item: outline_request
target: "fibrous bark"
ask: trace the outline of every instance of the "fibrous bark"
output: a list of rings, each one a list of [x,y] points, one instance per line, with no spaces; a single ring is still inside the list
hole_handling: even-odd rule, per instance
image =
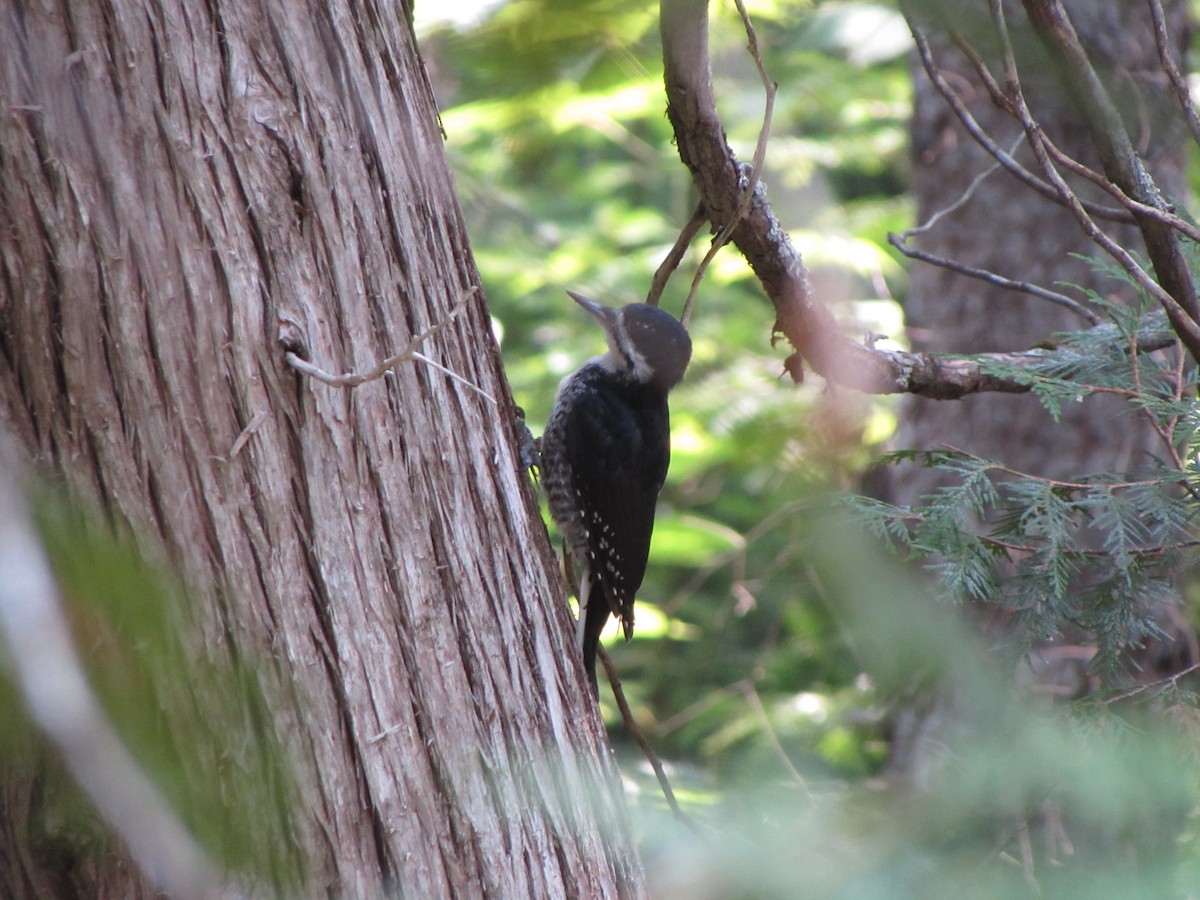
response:
[[[478,299],[420,350],[484,390],[497,404],[415,361],[349,392],[309,381],[286,364],[278,324],[286,321],[312,361],[333,372],[366,369],[439,321],[477,280],[441,144],[434,103],[401,7],[372,2],[278,3],[173,2],[4,4],[0,12],[0,418],[42,467],[59,472],[70,490],[128,523],[151,558],[178,571],[186,584],[196,653],[252,661],[288,759],[292,785],[279,800],[291,820],[263,824],[283,829],[307,891],[368,898],[396,889],[419,896],[617,896],[643,891],[609,751],[573,651],[560,580],[516,447],[513,410],[484,304]],[[81,846],[76,868],[92,896],[131,896],[147,890],[120,855]],[[30,830],[32,772],[9,773],[3,829]],[[0,856],[0,883],[52,890],[54,877],[33,858]]]

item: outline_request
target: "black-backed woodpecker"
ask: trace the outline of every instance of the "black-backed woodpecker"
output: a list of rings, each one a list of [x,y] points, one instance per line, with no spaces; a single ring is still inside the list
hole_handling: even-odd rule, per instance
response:
[[[619,617],[627,640],[633,634],[634,599],[645,574],[657,499],[667,473],[670,457],[668,391],[681,381],[691,356],[691,340],[683,325],[666,311],[639,302],[614,309],[568,290],[570,296],[601,323],[609,346],[606,353],[590,360],[562,381],[541,442],[541,476],[550,510],[578,572],[579,622],[577,637],[591,684],[596,687],[595,664],[599,637],[611,614]]]

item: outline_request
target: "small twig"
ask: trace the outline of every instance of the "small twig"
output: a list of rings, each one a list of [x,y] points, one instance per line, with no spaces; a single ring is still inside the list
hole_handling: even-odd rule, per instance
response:
[[[1083,318],[1092,326],[1100,324],[1101,318],[1077,301],[1065,295],[1028,282],[1013,280],[992,272],[910,247],[907,242],[910,238],[928,232],[945,216],[964,206],[970,199],[983,181],[1000,167],[1001,163],[997,161],[975,177],[958,199],[948,206],[934,213],[922,224],[899,234],[888,233],[888,242],[907,257],[921,261],[1005,288],[1029,294],[1065,307]],[[1009,151],[1009,155],[1015,151],[1017,145],[1025,139],[1023,134]]]
[[[658,723],[655,729],[656,733],[661,736],[668,736],[675,731],[688,724],[726,699],[726,697],[736,692],[738,682],[711,690],[695,702]]]
[[[1166,423],[1161,423],[1148,407],[1142,406],[1140,410],[1142,417],[1162,442],[1171,458],[1172,465],[1180,471],[1184,471],[1184,464],[1170,437],[1178,422],[1179,416],[1168,417]],[[1135,398],[1141,396],[1143,390],[1142,385],[1140,355],[1138,351],[1138,334],[1136,329],[1130,337],[1130,351],[1129,355],[1133,388],[1130,397]],[[1174,399],[1178,401],[1182,399],[1183,381],[1183,372],[1179,365],[1185,356],[1181,351],[1175,354],[1177,361],[1174,373]],[[1189,488],[1190,492],[1196,493]]]
[[[888,237],[889,243],[906,256],[924,262],[985,282],[1040,298],[1064,307],[1085,319],[1091,325],[1098,325],[1101,319],[1077,301],[1057,292],[1046,289],[1032,283],[1012,280],[991,271],[969,266],[954,260],[915,249],[904,244],[903,237],[890,233]]]
[[[1159,0],[1148,0],[1153,22],[1156,42],[1161,64],[1171,83],[1184,114],[1195,141],[1200,144],[1200,119],[1191,98],[1191,93],[1186,79],[1180,71],[1171,52],[1164,11]]]
[[[773,111],[778,85],[770,79],[760,54],[755,30],[742,0],[734,0],[748,36],[748,49],[754,61],[765,91],[765,107],[751,168],[742,197],[732,217],[725,223],[702,260],[693,278],[680,320],[686,327],[690,320],[699,286],[708,267],[720,249],[730,241],[736,229],[751,208],[765,161],[765,157],[773,116]]]
[[[1165,307],[1174,328],[1194,359],[1200,359],[1200,306],[1194,277],[1176,231],[1159,219],[1136,213],[1135,218],[1158,281],[1151,277],[1121,245],[1096,226],[1050,161],[1040,125],[1033,120],[1016,76],[1016,65],[1000,0],[989,0],[1004,49],[1007,82],[1041,168],[1063,196],[1084,231]],[[1080,39],[1059,0],[1021,0],[1028,18],[1046,49],[1060,62],[1055,71],[1073,101],[1082,108],[1084,121],[1106,176],[1133,199],[1166,210],[1166,203],[1134,147],[1119,110],[1093,67]]]
[[[734,577],[735,583],[738,577],[739,568],[744,570],[747,551],[755,542],[778,527],[779,523],[786,520],[795,514],[797,510],[807,507],[811,501],[806,500],[790,501],[781,508],[763,518],[752,528],[740,535],[732,548],[717,555],[706,564],[695,572],[686,584],[672,595],[660,608],[669,615],[682,606],[687,598],[693,595],[717,572],[729,565],[735,566]]]
[[[1148,487],[1164,483],[1162,479],[1147,479],[1119,482],[1072,482],[1039,476],[984,459],[947,443],[944,448],[967,459],[987,464],[987,468],[1023,480],[1040,482],[1055,488],[1074,491],[1090,490],[1100,486],[1108,488],[1110,492],[1140,487]],[[1181,479],[1171,482],[1199,501],[1200,493],[1188,480],[1179,463]],[[1133,396],[1132,392],[1121,392],[1108,388],[1088,387],[1092,393],[1110,393],[1129,398]],[[1200,545],[1200,541],[1185,541],[1169,546],[1184,547]],[[1170,547],[1149,549],[1153,552]],[[1101,556],[1107,551],[1098,551]]]
[[[1026,883],[1036,896],[1041,894],[1041,887],[1036,877],[1032,844],[1030,837],[1028,819],[1023,817],[1017,828],[1016,839],[1020,853],[1021,865]]]
[[[1055,167],[1049,153],[1041,126],[1034,118],[1028,107],[1018,78],[1015,58],[1002,6],[999,0],[989,0],[995,25],[1003,47],[1006,82],[1019,120],[1024,128],[1035,156],[1045,176],[1055,188],[1085,233],[1120,265],[1139,285],[1159,302],[1167,312],[1172,324],[1195,358],[1200,358],[1200,327],[1175,297],[1161,286],[1142,268],[1128,251],[1097,226],[1078,197]]]
[[[781,743],[758,693],[753,684],[747,680],[739,683],[736,687],[738,691],[753,709],[774,752],[799,787],[806,793],[810,792],[807,782],[792,763]]]
[[[1059,148],[1056,144],[1043,134],[1043,143],[1051,158],[1071,172],[1089,181],[1109,194],[1131,213],[1156,220],[1180,232],[1193,241],[1200,243],[1200,228],[1168,210],[1159,208],[1136,200],[1130,196],[1106,176],[1083,164]]]
[[[375,744],[399,732],[406,727],[403,723],[389,727],[367,738],[366,743],[371,744]]]
[[[978,122],[962,100],[947,81],[933,58],[932,51],[924,33],[910,16],[910,29],[923,66],[934,87],[946,101],[972,139],[978,144],[1012,175],[1043,196],[1059,204],[1064,203],[1053,185],[1035,175],[997,144]],[[1086,209],[1095,217],[1113,221],[1130,222],[1131,216],[1124,210],[1100,206],[1083,200]],[[974,65],[985,85],[992,91],[995,83],[984,62],[965,43],[959,43],[960,48]],[[1012,111],[1012,101],[1002,91],[996,90],[992,97],[999,107]]]
[[[598,644],[597,653],[603,665],[625,725],[627,729],[641,748],[652,768],[668,805],[677,819],[691,830],[699,833],[699,829],[694,820],[681,809],[676,798],[660,759],[637,723],[626,698],[615,666],[603,646]]]
[[[1004,552],[1010,561],[1016,556],[1031,556],[1042,549],[1037,545],[1006,540],[994,536],[982,535],[978,538],[981,544]],[[1131,557],[1139,559],[1160,559],[1171,553],[1200,546],[1200,539],[1182,541],[1172,544],[1163,544],[1150,547],[1130,548],[1126,551]],[[1060,552],[1066,557],[1080,559],[1104,559],[1112,556],[1112,551],[1103,549],[1061,548]],[[893,520],[915,525],[926,521],[926,514],[919,512],[905,512],[892,515]],[[1049,479],[1036,479],[1032,476],[1024,476],[1029,478],[1053,485]]]
[[[706,221],[703,204],[698,204],[691,217],[677,237],[673,246],[656,271],[647,296],[646,303],[656,307],[670,277],[679,266],[696,236]]]
[[[226,459],[230,461],[236,458],[245,445],[269,417],[268,410],[262,409],[255,414],[236,439],[230,450]]]
[[[1164,678],[1131,688],[1102,700],[1106,705],[1133,697],[1140,693],[1168,686],[1177,687],[1179,680],[1190,674],[1200,671],[1200,662],[1190,665],[1178,672]]]
[[[1185,376],[1185,356],[1181,346],[1177,346],[1177,351],[1174,355],[1173,383],[1174,387],[1174,399],[1177,403],[1182,400],[1188,380]],[[1169,417],[1167,426],[1161,436],[1171,455],[1173,464],[1182,472],[1185,468],[1184,463],[1175,445],[1173,436],[1181,418],[1180,413]],[[1196,498],[1196,491],[1191,489],[1192,496]]]
[[[343,388],[354,387],[380,378],[400,363],[411,361],[423,362],[473,391],[494,405],[496,401],[493,397],[471,382],[416,350],[422,343],[444,330],[478,292],[478,286],[468,289],[447,315],[431,327],[412,338],[403,350],[385,359],[369,370],[362,372],[333,375],[306,361],[290,350],[285,353],[286,360],[294,369],[328,385]]]
[[[1200,540],[1188,540],[1173,544],[1139,548],[1129,548],[1125,551],[1132,558],[1140,560],[1159,560],[1171,553],[1200,546]],[[980,536],[979,541],[983,545],[1004,551],[1011,561],[1015,555],[1032,555],[1041,548],[1031,544],[1023,544],[988,536]],[[1105,559],[1113,557],[1112,551],[1102,549],[1060,548],[1059,552],[1065,557],[1076,559]],[[923,518],[918,514],[912,517],[915,521]]]
[[[1013,114],[1012,102],[992,73],[986,61],[970,42],[966,40],[958,29],[946,22],[946,28],[949,38],[956,47],[972,65],[995,106],[1011,115]],[[1046,187],[1049,191],[1048,198],[1058,201],[1048,183]],[[1036,175],[1025,170],[1031,178],[1036,179]]]
[[[989,460],[949,443],[944,443],[940,450],[973,462],[984,464],[987,470],[998,472],[1019,479],[1040,482],[1057,489],[1085,491],[1100,487],[1108,488],[1110,491],[1152,486],[1161,484],[1164,480],[1151,478],[1123,481],[1090,482],[1086,481],[1071,481],[1035,475],[1017,468]],[[927,457],[934,457],[940,451],[922,451],[920,455]]]
[[[997,161],[976,176],[959,197],[954,202],[930,215],[924,223],[920,225],[902,232],[900,236],[902,240],[928,232],[944,217],[962,207],[969,201],[983,181],[1000,168],[1001,164]],[[1026,139],[1022,134],[1014,143],[1008,152],[1010,155]]]
[[[740,695],[751,707],[760,723],[773,751],[799,787],[807,793],[811,791],[806,781],[792,763],[781,743],[767,712],[756,689],[751,681],[743,679],[715,691],[662,724],[662,733],[669,733],[708,709],[722,696]]]

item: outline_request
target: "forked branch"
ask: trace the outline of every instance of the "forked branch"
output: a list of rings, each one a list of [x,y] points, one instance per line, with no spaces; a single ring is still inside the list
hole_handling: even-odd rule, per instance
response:
[[[1041,367],[1054,358],[1055,349],[1034,349],[1022,352],[967,357],[911,353],[856,342],[840,330],[831,311],[812,296],[805,265],[769,205],[762,184],[755,185],[748,210],[743,208],[751,173],[730,149],[714,102],[708,49],[708,0],[662,0],[661,25],[668,110],[681,159],[691,172],[700,196],[700,207],[716,229],[731,228],[731,242],[742,252],[776,310],[775,329],[794,346],[805,363],[829,381],[869,393],[909,393],[934,399],[957,399],[977,392],[1025,393],[1031,389],[1032,379],[995,375],[997,371]],[[1138,341],[1139,351],[1171,345],[1173,337],[1170,333]]]
[[[805,265],[773,213],[754,171],[740,162],[729,147],[715,106],[708,51],[708,0],[662,0],[660,20],[668,110],[681,159],[692,173],[705,217],[741,251],[776,309],[775,329],[794,346],[805,363],[829,381],[870,393],[909,393],[937,399],[956,399],[970,393],[993,391],[1019,393],[1030,390],[1031,378],[996,377],[988,372],[1045,366],[1053,357],[1054,349],[965,357],[909,353],[860,344],[840,331],[831,311],[812,296]],[[981,131],[977,136],[1004,168],[1070,209],[1084,230],[1163,306],[1175,332],[1195,358],[1200,359],[1200,329],[1195,286],[1179,245],[1180,234],[1196,230],[1165,204],[1136,154],[1114,110],[1058,3],[1050,0],[1022,0],[1052,52],[1068,57],[1068,85],[1093,116],[1093,136],[1104,164],[1104,174],[1081,172],[1050,143],[1025,105],[1010,54],[1006,58],[1006,91],[992,79],[990,89],[1021,123],[1043,174],[1040,178],[1025,170]],[[1135,221],[1145,235],[1157,279],[1140,267],[1134,257],[1096,224],[1095,217]],[[1082,201],[1064,180],[1056,165],[1103,182],[1125,209],[1101,207]],[[1175,338],[1170,333],[1136,343],[1134,353],[1169,346]],[[1089,310],[1064,295],[1039,295],[1096,321]],[[939,75],[925,44],[923,59],[933,78]],[[1005,286],[1028,291],[1031,286],[1015,281]],[[923,42],[919,29],[913,29],[920,49]],[[954,108],[953,91],[942,91]]]
[[[1170,212],[1164,198],[1137,153],[1119,113],[1092,64],[1066,12],[1058,0],[1023,0],[1023,5],[1036,33],[1059,64],[1058,70],[1068,91],[1084,111],[1087,127],[1107,177],[1129,198],[1155,210]],[[1200,308],[1193,276],[1180,244],[1179,233],[1160,217],[1135,208],[1131,210],[1146,243],[1146,249],[1158,279],[1147,284],[1130,265],[1133,259],[1110,239],[1106,242],[1091,231],[1076,204],[1071,207],[1091,236],[1159,300],[1184,344],[1195,359],[1200,359]],[[1028,110],[1020,108],[1027,133],[1038,150]],[[992,1],[1002,28],[1003,11],[998,1]],[[1010,90],[1020,84],[1010,77]],[[1011,65],[1011,48],[1006,48],[1006,56]]]

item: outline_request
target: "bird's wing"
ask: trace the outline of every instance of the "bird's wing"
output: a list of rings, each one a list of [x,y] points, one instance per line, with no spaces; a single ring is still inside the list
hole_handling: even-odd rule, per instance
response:
[[[589,569],[602,588],[611,612],[621,618],[627,634],[632,630],[634,597],[644,577],[652,531],[655,506],[669,460],[666,403],[648,409],[614,395],[599,402],[575,408],[565,430],[565,447],[586,535]]]

